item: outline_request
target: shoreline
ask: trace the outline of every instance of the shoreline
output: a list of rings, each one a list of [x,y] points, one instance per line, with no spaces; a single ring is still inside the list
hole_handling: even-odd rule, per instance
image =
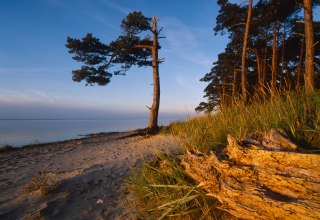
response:
[[[148,123],[147,119],[134,119],[123,119],[101,120],[83,120],[79,119],[71,120],[58,120],[54,119],[46,120],[42,119],[36,120],[31,119],[25,120],[0,120],[0,147],[10,146],[16,148],[20,148],[27,145],[44,144],[55,142],[81,138],[91,134],[117,132],[125,132],[147,127]],[[166,126],[179,118],[161,118],[158,125]]]
[[[137,168],[143,159],[151,156],[153,152],[179,148],[178,140],[172,136],[159,134],[147,138],[138,134],[139,129],[125,132],[98,133],[77,139],[49,143],[23,148],[0,154],[0,191],[1,195],[0,202],[0,219],[19,219],[35,217],[54,219],[130,219],[131,213],[127,208],[128,203],[127,199],[128,193],[124,182],[133,170]],[[47,179],[58,184],[55,192],[43,198],[40,191],[23,192],[20,190],[32,182],[32,178],[39,176],[39,173],[46,173]]]
[[[48,145],[63,144],[70,142],[83,140],[92,137],[104,137],[125,133],[131,133],[134,135],[135,133],[142,135],[142,133],[147,129],[145,128],[139,128],[135,129],[126,131],[117,131],[105,132],[101,132],[85,134],[78,134],[79,138],[72,138],[63,140],[59,140],[50,142],[38,143],[32,143],[19,146],[17,146],[5,143],[1,143],[2,147],[0,147],[0,154],[3,153],[20,150],[21,149],[27,149],[37,147],[44,147]]]

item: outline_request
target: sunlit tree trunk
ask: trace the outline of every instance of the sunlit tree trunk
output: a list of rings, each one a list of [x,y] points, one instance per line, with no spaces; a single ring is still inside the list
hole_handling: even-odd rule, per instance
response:
[[[305,26],[305,43],[306,47],[305,66],[304,80],[305,82],[305,91],[306,93],[310,93],[314,91],[314,40],[314,36],[312,20],[313,20],[312,15],[312,0],[304,0],[303,3],[304,8]]]
[[[248,14],[247,19],[245,32],[244,39],[242,57],[242,61],[241,76],[242,98],[245,103],[247,100],[247,91],[246,86],[247,82],[246,65],[246,54],[248,37],[252,11],[252,0],[249,0],[248,3]]]
[[[153,101],[152,105],[150,109],[149,128],[150,130],[154,130],[158,129],[158,117],[160,102],[160,84],[159,69],[158,48],[158,38],[157,23],[159,19],[155,17],[153,17],[152,24],[153,39],[152,52],[152,58],[153,78]]]

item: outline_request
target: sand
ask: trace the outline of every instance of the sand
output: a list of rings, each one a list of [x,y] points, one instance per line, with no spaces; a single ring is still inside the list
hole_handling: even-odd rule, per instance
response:
[[[47,144],[0,154],[0,219],[107,219],[134,219],[133,210],[128,209],[128,193],[125,182],[133,169],[141,164],[141,158],[150,157],[155,150],[162,150],[178,148],[180,143],[174,137],[166,135],[156,135],[148,138],[138,135],[137,130],[128,132],[114,133],[91,136],[86,138]],[[30,192],[23,189],[30,183],[32,176],[39,176],[39,172],[46,172],[46,178],[55,186],[56,190],[44,197],[38,189]]]

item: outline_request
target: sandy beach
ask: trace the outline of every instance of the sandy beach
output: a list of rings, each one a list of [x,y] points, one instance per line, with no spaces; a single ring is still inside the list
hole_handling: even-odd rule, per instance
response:
[[[138,135],[137,131],[124,132],[96,135],[80,139],[47,144],[0,154],[0,219],[100,219],[134,219],[133,210],[128,210],[128,192],[124,183],[131,171],[139,165],[142,158],[150,157],[157,150],[175,149],[179,147],[178,140],[171,136],[163,135],[157,135],[149,137]],[[33,176],[39,176],[39,172],[44,172],[49,180],[56,185],[55,191],[43,197],[38,189],[27,193],[24,189],[30,182]]]

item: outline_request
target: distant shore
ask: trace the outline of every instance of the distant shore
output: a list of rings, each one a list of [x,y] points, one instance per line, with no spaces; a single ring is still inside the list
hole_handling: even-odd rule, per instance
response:
[[[35,218],[39,217],[61,219],[95,219],[99,218],[110,219],[130,219],[131,213],[128,209],[127,192],[124,182],[130,174],[132,168],[136,167],[142,158],[152,154],[153,150],[160,150],[178,148],[180,143],[172,136],[157,135],[147,138],[135,131],[90,134],[82,138],[30,146],[25,146],[19,150],[14,150],[0,155],[0,219],[8,219]],[[55,187],[55,191],[43,197],[40,190],[23,191],[41,174],[45,174],[48,184],[52,183]]]

